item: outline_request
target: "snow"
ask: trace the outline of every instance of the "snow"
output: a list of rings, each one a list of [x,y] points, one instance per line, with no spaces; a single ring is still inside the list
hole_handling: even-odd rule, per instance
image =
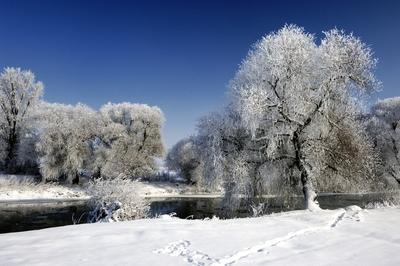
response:
[[[308,265],[400,265],[400,228],[398,224],[400,217],[400,208],[396,207],[362,210],[355,205],[346,209],[311,211],[295,211],[270,215],[256,218],[248,218],[228,220],[211,219],[207,220],[186,220],[165,216],[155,219],[146,219],[127,222],[76,225],[33,231],[0,235],[0,265],[233,265]]]
[[[89,198],[89,197],[82,188],[74,186],[60,185],[48,183],[36,183],[34,176],[8,175],[0,175],[0,202],[35,201],[33,200],[48,201],[53,201],[84,200]]]
[[[135,187],[138,194],[144,197],[153,198],[157,198],[180,197],[203,197],[201,198],[208,197],[221,197],[223,193],[219,192],[213,193],[208,193],[201,191],[195,186],[182,183],[160,182],[136,182]]]
[[[89,199],[89,196],[85,194],[85,192],[80,189],[75,188],[71,187],[51,185],[38,185],[33,188],[20,188],[16,190],[12,190],[0,188],[0,202],[30,201],[36,200],[47,201],[56,200],[60,201],[65,200],[82,200]]]

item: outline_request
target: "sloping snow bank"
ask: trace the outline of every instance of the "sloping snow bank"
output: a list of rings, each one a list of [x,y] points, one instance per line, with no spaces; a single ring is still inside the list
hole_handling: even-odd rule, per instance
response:
[[[296,211],[271,215],[258,218],[249,218],[230,220],[184,220],[165,216],[160,218],[108,224],[87,224],[0,235],[0,265],[233,265],[391,265],[400,265],[400,228],[398,224],[400,217],[400,208],[386,208],[367,210],[362,210],[357,207],[318,212]]]

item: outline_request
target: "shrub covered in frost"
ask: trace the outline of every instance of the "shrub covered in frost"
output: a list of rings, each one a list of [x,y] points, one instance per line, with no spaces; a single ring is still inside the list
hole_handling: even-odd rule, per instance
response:
[[[136,181],[132,181],[121,177],[117,177],[112,179],[99,178],[90,182],[87,189],[92,198],[90,204],[93,211],[89,215],[89,222],[108,222],[128,220],[143,218],[147,217],[149,210],[149,203],[139,196],[136,191]]]

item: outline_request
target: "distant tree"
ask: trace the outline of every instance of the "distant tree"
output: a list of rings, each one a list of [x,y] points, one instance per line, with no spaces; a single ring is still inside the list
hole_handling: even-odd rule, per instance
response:
[[[228,123],[228,130],[244,130],[242,140],[246,148],[241,150],[242,144],[234,144],[237,156],[224,164],[240,179],[225,183],[230,191],[246,183],[246,190],[258,195],[263,189],[256,189],[258,183],[266,181],[255,177],[268,175],[266,168],[288,179],[287,184],[301,187],[305,198],[306,208],[313,209],[318,208],[315,187],[324,185],[322,181],[339,179],[344,187],[355,186],[365,190],[375,177],[375,160],[372,147],[362,125],[357,120],[360,110],[356,95],[371,93],[379,84],[371,73],[376,61],[372,56],[372,52],[358,38],[335,29],[325,33],[325,37],[318,46],[312,35],[305,32],[302,28],[291,25],[266,36],[255,45],[241,65],[230,86],[233,99],[233,109],[239,118]],[[248,164],[253,156],[251,150],[262,159],[257,163]],[[246,140],[246,130],[249,135],[250,141]],[[213,126],[215,133],[219,126]],[[225,139],[223,146],[230,142]],[[209,133],[202,135],[215,136]],[[250,182],[246,177],[251,177]]]
[[[45,180],[53,180],[66,179],[73,183],[79,183],[80,171],[87,170],[91,170],[92,164],[94,160],[94,150],[93,143],[97,135],[101,136],[101,127],[98,114],[87,106],[80,104],[75,106],[59,104],[54,104],[42,103],[37,115],[41,118],[40,129],[40,138],[37,145],[37,149],[40,159],[40,171]]]
[[[388,181],[395,180],[400,184],[400,96],[379,101],[372,107],[370,115],[366,119],[368,131],[373,139],[376,150],[380,153],[383,166],[383,173]]]
[[[201,181],[202,177],[202,163],[200,151],[195,137],[190,137],[180,141],[174,145],[168,153],[166,159],[166,164],[169,169],[177,171],[179,175],[185,178],[187,182],[195,184]]]
[[[103,134],[97,150],[99,155],[96,164],[98,170],[102,176],[113,177],[121,175],[128,177],[143,177],[154,173],[158,169],[154,158],[163,156],[164,150],[161,131],[164,121],[163,112],[157,107],[153,107],[143,104],[122,103],[118,104],[109,103],[105,105],[99,110],[104,124]]]
[[[25,129],[27,117],[29,116],[37,101],[41,96],[43,88],[43,83],[36,81],[34,74],[30,71],[22,70],[19,68],[5,68],[3,72],[0,75],[0,149],[1,161],[3,162],[5,171],[12,173],[16,171],[18,150],[22,135]]]

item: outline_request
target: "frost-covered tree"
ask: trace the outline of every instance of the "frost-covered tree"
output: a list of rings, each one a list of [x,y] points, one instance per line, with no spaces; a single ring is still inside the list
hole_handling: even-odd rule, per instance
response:
[[[27,117],[29,116],[37,101],[41,96],[43,88],[43,84],[35,79],[35,75],[30,71],[17,68],[5,68],[0,75],[0,150],[0,158],[3,163],[5,170],[9,172],[15,172],[18,161],[19,145],[24,134],[28,134],[26,126]]]
[[[366,120],[369,132],[373,138],[375,147],[381,155],[381,160],[384,167],[383,173],[389,182],[395,180],[400,184],[400,96],[379,101],[371,108],[371,112],[369,116]],[[399,186],[394,184],[393,184],[395,186]]]
[[[128,177],[143,177],[154,173],[158,169],[154,158],[162,156],[164,152],[161,131],[164,120],[162,111],[157,107],[153,107],[143,104],[122,103],[118,104],[108,103],[99,110],[105,125],[97,153],[99,154],[96,164],[99,172],[103,175],[109,177],[113,177],[121,175]]]
[[[54,104],[42,103],[37,114],[41,119],[40,124],[40,138],[37,147],[40,158],[40,171],[45,180],[52,180],[67,179],[74,183],[79,183],[79,172],[83,170],[91,169],[94,158],[94,141],[97,136],[101,136],[101,126],[98,114],[93,110],[87,106],[80,104],[75,106],[59,104]]]
[[[197,140],[194,136],[182,140],[175,144],[168,153],[166,159],[166,166],[170,169],[178,172],[178,174],[185,178],[187,182],[195,184],[201,182],[202,178],[202,163],[200,151]]]
[[[243,127],[249,130],[253,140],[267,140],[264,155],[275,165],[281,165],[277,170],[289,169],[288,177],[292,183],[301,185],[306,201],[306,209],[318,208],[315,189],[323,174],[333,178],[342,177],[343,181],[350,184],[360,182],[368,183],[374,176],[374,158],[370,156],[373,152],[361,125],[357,124],[358,106],[355,95],[369,93],[379,85],[372,72],[376,62],[370,49],[356,37],[335,29],[324,33],[325,37],[317,44],[314,36],[305,32],[302,28],[290,25],[266,36],[255,45],[241,65],[231,84],[234,108],[239,113]],[[242,164],[237,167],[243,169]]]

